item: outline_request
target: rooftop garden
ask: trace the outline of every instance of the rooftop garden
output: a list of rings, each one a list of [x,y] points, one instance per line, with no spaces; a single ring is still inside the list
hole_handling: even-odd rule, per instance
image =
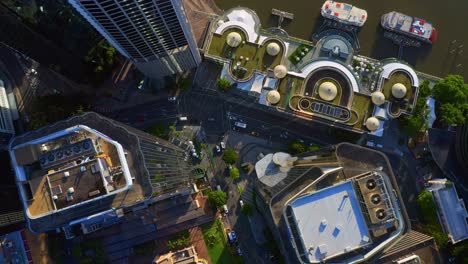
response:
[[[365,120],[364,119],[369,115],[367,114],[371,111],[371,107],[372,105],[371,100],[368,96],[355,93],[353,97],[353,99],[351,109],[357,112],[358,114],[357,119],[358,119],[354,126],[353,127],[357,129],[362,129],[363,124]]]
[[[309,45],[303,44],[301,44],[297,49],[293,51],[289,57],[288,55],[288,59],[292,64],[297,65],[307,54],[309,52],[313,49],[313,47]]]
[[[392,102],[392,108],[391,112],[397,116],[402,111],[410,111],[410,107],[412,104],[416,90],[412,85],[410,77],[405,73],[400,71],[392,74],[389,79],[384,81],[382,89],[382,93],[384,94],[386,99]],[[398,99],[392,96],[392,87],[397,83],[401,83],[407,88],[407,92],[406,96],[402,99]]]
[[[279,41],[271,39],[260,45],[254,44],[246,41],[246,34],[240,29],[235,27],[226,30],[222,35],[217,34],[213,34],[210,45],[208,50],[208,54],[230,60],[230,71],[233,77],[239,80],[245,80],[250,78],[255,70],[264,72],[268,69],[272,69],[276,66],[280,64],[284,53],[283,47]],[[235,32],[241,35],[242,41],[238,47],[232,47],[227,44],[227,37],[230,32]],[[266,51],[267,45],[273,42],[278,43],[280,48],[278,55],[274,56],[269,55]]]
[[[294,95],[299,95],[301,91],[303,80],[304,79],[296,77],[290,76],[286,77],[280,81],[280,83],[278,87],[278,93],[279,91],[281,97],[280,102],[276,105],[280,108],[287,109],[289,105],[289,102]]]

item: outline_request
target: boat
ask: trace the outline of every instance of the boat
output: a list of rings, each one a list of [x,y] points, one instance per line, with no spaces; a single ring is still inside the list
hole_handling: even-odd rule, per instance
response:
[[[423,19],[410,16],[397,12],[393,11],[382,15],[381,20],[381,25],[384,29],[395,33],[402,34],[411,38],[422,41],[426,43],[431,44],[436,40],[437,36],[437,32],[436,28],[431,24],[433,23],[428,22]]]
[[[342,3],[334,1],[325,1],[321,9],[321,15],[325,18],[333,20],[345,24],[360,27],[362,27],[367,19],[367,11],[356,7],[346,3]]]

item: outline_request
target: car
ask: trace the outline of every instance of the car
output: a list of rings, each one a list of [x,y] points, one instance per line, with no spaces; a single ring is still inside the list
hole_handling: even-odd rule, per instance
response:
[[[207,119],[209,120],[207,121],[215,121],[215,118],[211,117]]]
[[[223,213],[227,215],[229,214],[229,211],[227,205],[225,205],[227,204],[223,205]]]
[[[216,152],[219,153],[221,152],[221,148],[217,145],[215,147]]]
[[[237,247],[237,254],[240,256],[242,256],[242,252],[240,248],[241,247]]]
[[[234,243],[237,242],[237,237],[235,231],[232,231],[228,233],[228,239],[230,243]]]
[[[222,149],[225,149],[226,147],[225,142],[220,142],[220,145]]]
[[[174,102],[178,99],[174,96],[171,97],[170,98],[169,96],[168,101]]]
[[[234,116],[231,116],[230,114],[229,119],[235,121],[238,119]]]
[[[244,204],[245,203],[241,200],[239,200],[239,203],[242,208]]]

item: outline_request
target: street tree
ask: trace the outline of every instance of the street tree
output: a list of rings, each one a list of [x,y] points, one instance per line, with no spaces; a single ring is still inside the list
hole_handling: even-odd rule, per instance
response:
[[[298,140],[294,140],[296,141],[293,141],[289,144],[288,149],[290,153],[291,154],[295,154],[304,153],[306,151],[306,147],[304,143],[303,143]]]
[[[465,83],[463,77],[458,75],[448,75],[447,77],[440,81],[434,86],[433,93],[433,97],[437,102],[440,110],[441,120],[444,125],[457,124],[465,124],[468,120],[468,84]]]
[[[234,166],[234,167],[231,168],[229,172],[230,177],[234,180],[235,180],[239,178],[240,178],[240,173],[238,168]]]
[[[253,213],[254,208],[253,207],[251,204],[246,203],[244,204],[243,205],[241,209],[242,213],[243,213],[248,216],[252,215]]]
[[[216,208],[220,208],[224,205],[226,204],[227,199],[227,195],[225,192],[218,190],[214,191],[213,191],[208,194],[208,199],[212,207]]]
[[[231,86],[230,82],[227,78],[223,77],[217,80],[217,84],[219,88],[225,91],[227,91],[230,87]]]
[[[222,158],[225,163],[230,164],[235,164],[238,159],[238,154],[235,150],[231,148],[227,148],[224,153]]]
[[[151,134],[157,137],[162,138],[166,138],[167,136],[166,130],[163,124],[161,123],[156,123],[151,126],[149,130],[150,134]]]
[[[468,96],[468,84],[465,84],[463,77],[459,75],[448,75],[447,77],[440,81],[434,86],[433,91],[433,96],[435,100],[442,104],[449,103],[458,104],[462,104],[467,102]]]
[[[447,125],[454,124],[465,124],[467,120],[468,110],[468,105],[466,104],[458,107],[454,104],[450,103],[444,103],[440,108],[442,115],[441,122]]]

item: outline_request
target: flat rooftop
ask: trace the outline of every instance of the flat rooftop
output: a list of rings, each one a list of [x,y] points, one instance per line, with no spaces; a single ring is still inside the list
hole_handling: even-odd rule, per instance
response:
[[[466,239],[468,239],[468,224],[467,220],[468,214],[464,204],[463,199],[459,198],[454,186],[449,187],[435,190],[433,192],[436,201],[438,205],[439,214],[443,220],[443,224],[447,230],[453,243],[456,243]]]
[[[21,167],[24,172],[19,178],[27,206],[27,213],[34,218],[79,204],[114,192],[129,185],[122,169],[122,161],[120,156],[124,157],[123,150],[119,157],[118,143],[108,140],[92,130],[88,130],[80,127],[76,127],[66,131],[62,131],[57,134],[48,135],[38,140],[18,146],[13,151],[17,167]]]
[[[372,243],[358,200],[351,181],[347,182],[327,188],[299,198],[293,201],[290,206],[291,206],[298,230],[305,250],[309,252],[309,259],[311,263],[318,263],[329,258],[334,257],[359,248]]]

